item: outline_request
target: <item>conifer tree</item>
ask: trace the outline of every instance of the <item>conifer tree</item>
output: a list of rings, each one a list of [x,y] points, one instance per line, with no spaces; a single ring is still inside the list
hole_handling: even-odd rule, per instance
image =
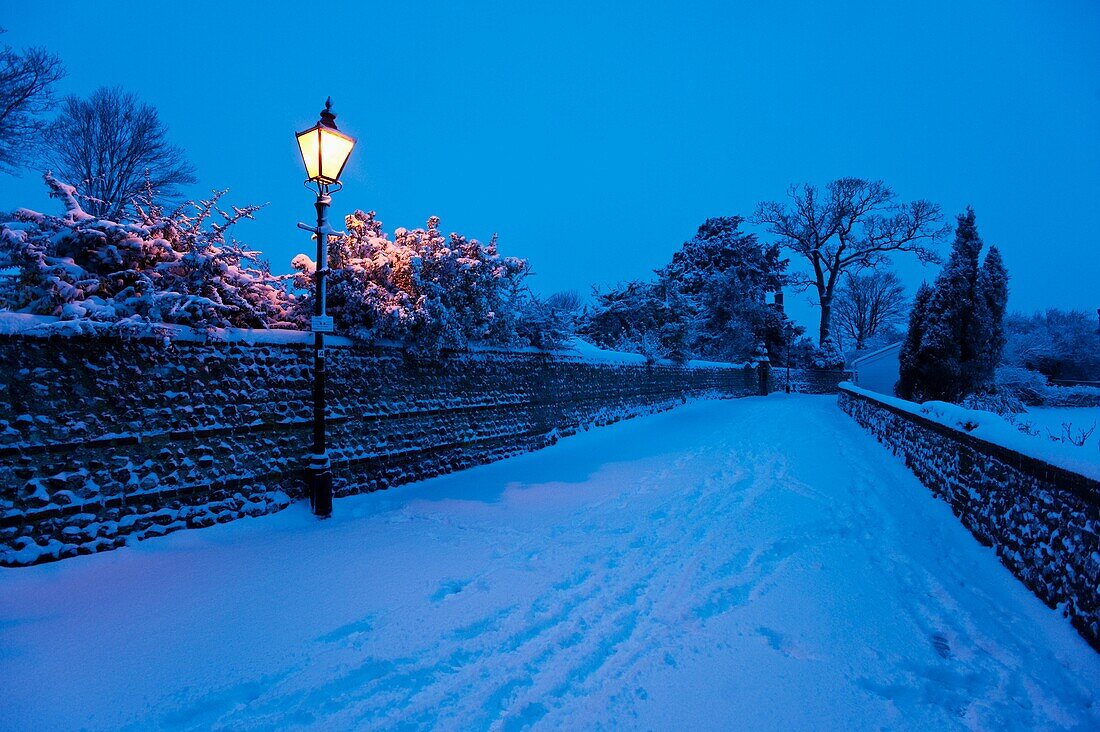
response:
[[[1008,274],[999,251],[996,246],[990,246],[978,275],[977,288],[978,299],[982,320],[977,333],[975,377],[974,384],[975,388],[980,389],[993,383],[996,367],[1000,364],[1006,342],[1005,324],[1004,320],[1007,308],[1008,296]]]
[[[920,367],[920,348],[929,308],[933,295],[933,289],[925,282],[918,288],[910,315],[907,333],[899,355],[899,380],[895,387],[895,393],[902,398],[912,400],[919,400],[918,389],[923,380]]]
[[[910,319],[909,331],[901,353],[900,376],[896,391],[901,397],[920,401],[937,400],[960,402],[968,395],[985,390],[992,384],[995,369],[1000,361],[1005,341],[1003,319],[1007,304],[1007,276],[999,251],[991,247],[985,263],[979,267],[982,241],[976,229],[974,211],[968,208],[966,213],[957,217],[958,223],[951,255],[932,288],[922,287]]]

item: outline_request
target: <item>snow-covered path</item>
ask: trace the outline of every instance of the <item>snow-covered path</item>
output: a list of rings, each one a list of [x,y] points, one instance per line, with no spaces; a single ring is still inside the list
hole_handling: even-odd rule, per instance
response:
[[[461,729],[538,727],[615,728],[1014,729],[1100,727],[1100,659],[1062,618],[1033,597],[899,463],[836,408],[834,397],[773,397],[701,402],[572,437],[547,450],[387,492],[340,500],[333,520],[317,523],[299,505],[274,516],[178,534],[119,551],[27,569],[0,570],[0,729],[133,728],[269,729],[300,725],[329,729],[411,726]]]

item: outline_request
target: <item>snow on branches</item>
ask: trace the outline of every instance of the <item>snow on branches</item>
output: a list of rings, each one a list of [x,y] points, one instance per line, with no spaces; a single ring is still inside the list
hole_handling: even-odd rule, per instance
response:
[[[363,341],[393,341],[420,352],[437,352],[442,349],[463,349],[474,343],[502,345],[553,345],[561,341],[528,315],[536,302],[522,282],[531,271],[527,260],[499,255],[495,237],[487,244],[453,233],[444,237],[439,228],[440,219],[431,216],[424,229],[395,229],[392,241],[384,232],[374,212],[356,211],[344,220],[348,235],[330,241],[327,286],[327,310],[335,319],[338,330]],[[307,255],[298,255],[291,263],[298,272],[294,284],[308,293],[296,304],[298,317],[304,319],[312,312],[315,264]]]
[[[781,259],[777,245],[762,245],[754,235],[741,230],[741,216],[708,218],[663,268],[656,271],[656,280],[628,282],[604,292],[595,291],[596,304],[585,313],[579,332],[603,348],[641,353],[651,359],[668,358],[680,362],[693,358],[734,362],[751,358],[764,340],[777,363],[788,322],[781,312],[766,304],[766,293],[777,291],[786,279],[787,260]]]
[[[294,327],[285,317],[294,300],[256,252],[244,248],[225,234],[239,220],[252,217],[258,207],[222,209],[219,204],[225,191],[216,193],[211,199],[185,205],[166,214],[148,195],[122,223],[91,216],[83,210],[73,188],[46,174],[44,179],[53,197],[63,201],[67,213],[57,218],[20,208],[11,220],[0,225],[0,267],[9,271],[0,281],[0,306],[16,311],[58,316],[63,320],[84,320],[121,325],[168,323],[204,328],[227,327],[259,328]]]
[[[107,324],[123,327],[162,323],[204,328],[303,328],[312,314],[316,263],[300,254],[291,263],[297,274],[274,276],[258,252],[243,247],[227,233],[239,220],[252,218],[259,206],[224,209],[220,203],[224,193],[167,212],[153,202],[151,189],[120,223],[86,213],[75,190],[47,173],[44,181],[66,209],[62,217],[21,209],[0,226],[0,309],[57,316],[81,329]],[[341,333],[369,342],[390,341],[420,352],[467,348],[472,344],[558,348],[571,332],[571,321],[529,292],[524,280],[531,270],[527,260],[499,255],[495,237],[486,244],[457,234],[442,235],[437,217],[429,219],[425,228],[396,230],[391,241],[372,212],[357,211],[346,219],[347,236],[333,237],[330,247],[327,306]],[[286,289],[290,281],[306,293],[297,298]]]

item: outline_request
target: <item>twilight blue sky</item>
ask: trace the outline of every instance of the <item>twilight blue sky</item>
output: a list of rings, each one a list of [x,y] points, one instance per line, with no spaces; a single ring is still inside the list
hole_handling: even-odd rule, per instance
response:
[[[35,2],[12,0],[0,18],[12,46],[45,45],[62,55],[70,72],[60,91],[84,94],[101,85],[120,85],[154,104],[199,171],[194,194],[230,187],[229,203],[271,202],[255,221],[240,226],[237,237],[267,253],[276,271],[288,271],[291,257],[311,245],[294,224],[312,212],[291,133],[313,123],[326,95],[332,94],[341,127],[360,139],[334,210],[375,209],[389,231],[440,215],[445,229],[484,239],[498,231],[502,252],[530,258],[537,274],[531,285],[544,293],[647,276],[709,215],[750,214],[759,199],[782,197],[788,184],[850,175],[886,179],[904,198],[929,197],[951,215],[972,204],[984,239],[1001,247],[1011,274],[1013,309],[1100,307],[1100,2],[731,2],[377,3]],[[17,179],[0,175],[0,209],[51,207],[34,172]],[[899,257],[897,267],[911,287],[936,271]],[[815,316],[802,296],[793,296],[792,311],[809,325]]]

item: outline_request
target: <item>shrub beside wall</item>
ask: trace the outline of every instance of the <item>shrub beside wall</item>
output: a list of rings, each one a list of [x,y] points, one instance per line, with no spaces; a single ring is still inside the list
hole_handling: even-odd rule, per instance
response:
[[[302,468],[311,444],[311,349],[304,333],[298,342],[219,344],[81,336],[0,335],[0,565],[23,565],[114,548],[139,539],[280,510],[303,495]],[[591,361],[561,353],[519,352],[455,353],[421,359],[392,348],[355,346],[342,341],[329,349],[329,446],[338,497],[385,488],[540,448],[581,429],[671,407],[698,396],[738,397],[759,393],[757,369]]]
[[[1079,632],[1099,651],[1100,645],[1100,482],[922,417],[853,389],[841,387],[838,405],[898,456],[934,494],[948,502],[963,524],[985,545],[994,546],[1001,561],[1051,608],[1061,606]]]

